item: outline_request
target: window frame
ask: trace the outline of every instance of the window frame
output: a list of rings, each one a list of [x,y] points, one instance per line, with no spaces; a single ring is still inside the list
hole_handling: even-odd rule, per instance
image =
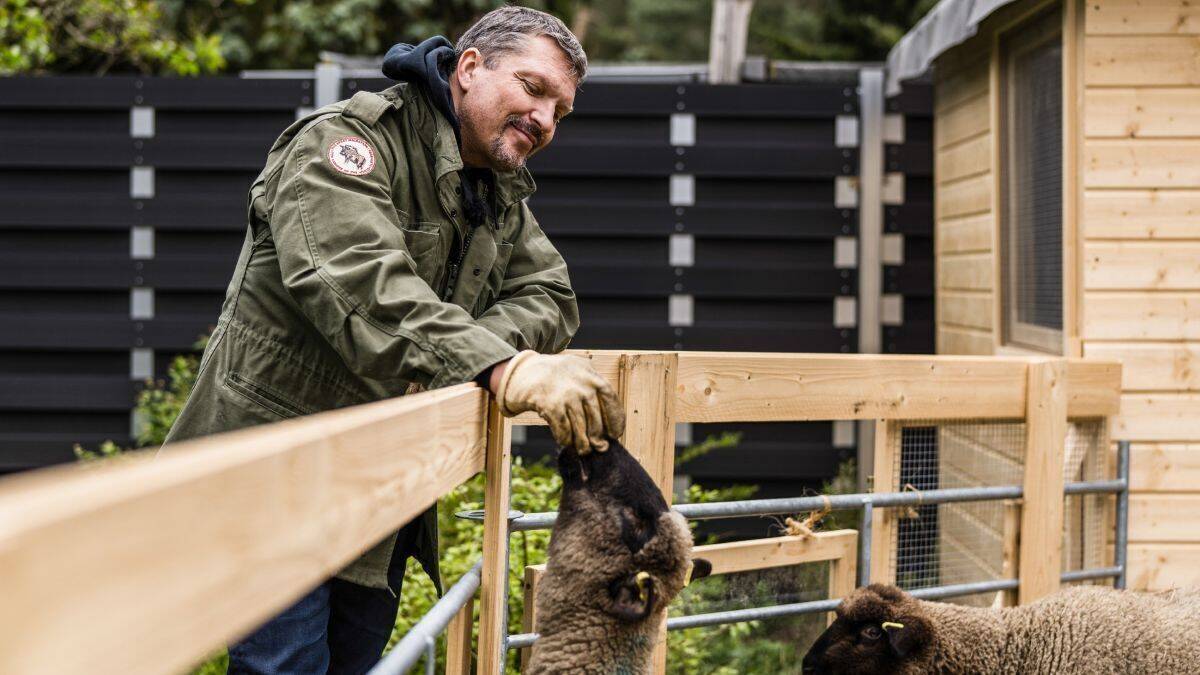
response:
[[[1012,216],[1016,209],[1017,194],[1012,186],[1016,181],[1013,160],[1015,156],[1016,134],[1012,131],[1015,115],[1015,83],[1012,73],[1017,59],[1049,44],[1057,43],[1062,51],[1061,64],[1065,84],[1067,59],[1063,25],[1064,8],[1057,6],[1037,14],[1006,33],[999,45],[999,118],[1000,148],[998,189],[1001,193],[998,200],[1000,210],[997,221],[1000,243],[999,253],[1001,318],[1000,335],[1002,345],[1059,355],[1064,354],[1064,337],[1067,324],[1065,291],[1067,266],[1063,260],[1059,290],[1062,295],[1062,328],[1055,329],[1021,321],[1018,314],[1017,274],[1013,273],[1018,256],[1015,221]],[[1066,249],[1066,213],[1059,212],[1059,225],[1063,232],[1060,248]],[[1063,125],[1069,111],[1060,88]],[[1068,148],[1063,144],[1061,158],[1065,173]],[[1071,197],[1063,185],[1061,198],[1063,205]]]

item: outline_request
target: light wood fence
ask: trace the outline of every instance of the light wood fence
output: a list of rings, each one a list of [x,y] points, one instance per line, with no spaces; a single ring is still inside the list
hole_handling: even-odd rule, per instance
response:
[[[144,454],[97,465],[62,467],[0,480],[0,673],[177,673],[271,617],[456,486],[486,469],[484,556],[476,662],[479,674],[498,673],[505,632],[503,604],[511,424],[539,424],[535,416],[502,419],[484,390],[468,384],[193,441],[157,458]],[[837,355],[580,351],[618,388],[629,420],[624,441],[668,496],[672,485],[675,423],[875,419],[882,424],[909,419],[1024,419],[1029,433],[1020,547],[1037,555],[1019,555],[1022,603],[1056,589],[1062,517],[1062,448],[1068,418],[1109,417],[1119,410],[1119,363],[992,357]],[[454,669],[464,673],[468,625],[460,620],[451,625]]]

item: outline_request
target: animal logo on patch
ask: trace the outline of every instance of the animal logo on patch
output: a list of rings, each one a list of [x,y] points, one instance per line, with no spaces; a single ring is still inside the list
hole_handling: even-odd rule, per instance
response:
[[[346,137],[338,140],[330,145],[327,155],[328,159],[335,169],[345,174],[358,176],[365,175],[371,172],[375,166],[375,158],[373,150],[361,137]]]

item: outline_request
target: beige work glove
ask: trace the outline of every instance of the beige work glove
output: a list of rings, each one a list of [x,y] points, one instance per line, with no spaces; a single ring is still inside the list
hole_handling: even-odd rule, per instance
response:
[[[594,370],[588,360],[574,355],[544,355],[526,349],[510,360],[495,392],[500,411],[508,417],[533,410],[547,422],[555,439],[563,447],[573,447],[582,455],[594,450],[602,452],[608,449],[608,437],[617,438],[624,434],[624,411],[616,394],[608,382]]]

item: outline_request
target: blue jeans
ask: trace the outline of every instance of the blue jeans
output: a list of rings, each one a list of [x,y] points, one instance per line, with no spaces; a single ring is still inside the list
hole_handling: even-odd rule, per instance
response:
[[[327,581],[243,640],[229,648],[229,675],[359,675],[368,671],[379,659],[391,635],[397,614],[398,600],[389,590],[370,588],[335,578]]]

